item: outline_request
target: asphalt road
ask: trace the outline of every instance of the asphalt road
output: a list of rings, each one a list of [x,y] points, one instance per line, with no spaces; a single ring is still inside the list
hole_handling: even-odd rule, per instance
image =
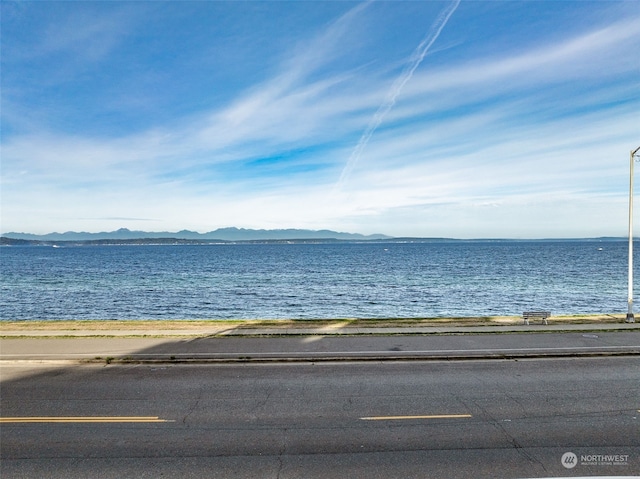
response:
[[[64,366],[7,363],[1,367],[0,475],[4,478],[81,478],[165,477],[258,478],[497,478],[607,476],[640,476],[640,357],[618,357],[507,360],[212,364],[202,365],[170,364],[72,365]],[[563,466],[561,459],[567,452],[574,461]]]

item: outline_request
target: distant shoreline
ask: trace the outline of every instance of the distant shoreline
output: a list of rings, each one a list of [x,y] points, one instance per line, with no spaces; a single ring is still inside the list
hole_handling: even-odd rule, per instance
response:
[[[545,237],[539,238],[507,238],[495,237],[461,238],[438,236],[391,236],[383,234],[369,234],[351,233],[328,230],[286,229],[260,230],[231,227],[218,229],[204,233],[189,230],[153,232],[123,228],[113,231],[95,232],[97,233],[69,231],[62,233],[37,234],[12,232],[0,232],[0,245],[41,245],[48,246],[59,245],[183,245],[242,244],[285,244],[298,243],[302,244],[329,243],[395,243],[478,242],[585,241],[621,241],[628,240],[627,236],[623,237],[603,236],[598,237],[568,238]]]

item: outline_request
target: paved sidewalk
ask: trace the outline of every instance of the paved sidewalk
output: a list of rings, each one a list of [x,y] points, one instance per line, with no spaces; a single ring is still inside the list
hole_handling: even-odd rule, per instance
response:
[[[64,361],[155,362],[197,361],[202,362],[257,361],[384,360],[435,359],[478,359],[553,357],[607,355],[640,355],[640,323],[494,325],[375,327],[351,327],[336,323],[319,327],[259,328],[216,325],[192,329],[108,329],[18,330],[0,329],[0,362],[6,364],[17,361],[38,362]]]

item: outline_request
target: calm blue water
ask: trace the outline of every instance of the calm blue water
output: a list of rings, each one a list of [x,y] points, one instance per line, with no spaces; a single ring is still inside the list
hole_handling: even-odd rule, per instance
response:
[[[470,242],[343,244],[269,244],[150,246],[5,247],[0,249],[0,319],[211,319],[436,317],[519,315],[526,309],[550,310],[554,314],[626,313],[627,279],[627,242],[572,241],[568,242]]]

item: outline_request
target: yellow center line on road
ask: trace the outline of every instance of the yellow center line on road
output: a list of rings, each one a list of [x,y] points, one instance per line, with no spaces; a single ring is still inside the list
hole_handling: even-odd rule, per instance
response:
[[[170,422],[174,422],[174,421],[162,419],[156,416],[154,417],[144,417],[130,416],[120,417],[116,416],[94,417],[84,417],[80,416],[76,417],[57,417],[6,417],[0,418],[0,424],[13,423],[149,423]]]
[[[360,417],[361,420],[377,421],[390,420],[432,419],[449,419],[470,418],[473,416],[469,414],[447,414],[445,415],[417,415],[395,416],[382,416]]]

